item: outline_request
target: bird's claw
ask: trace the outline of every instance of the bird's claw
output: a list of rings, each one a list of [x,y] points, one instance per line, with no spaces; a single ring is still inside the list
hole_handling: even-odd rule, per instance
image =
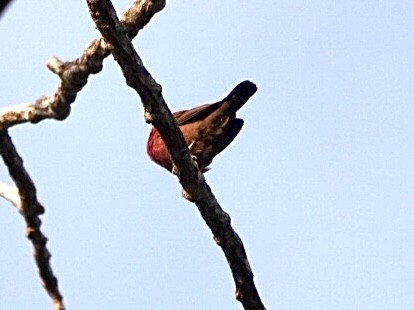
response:
[[[179,175],[179,171],[174,162],[172,164],[172,168],[171,173],[177,176]],[[198,168],[197,157],[194,155],[190,155],[194,165]]]
[[[183,198],[191,202],[194,202],[191,195],[183,188],[182,187],[181,193]]]
[[[172,163],[172,167],[173,165],[171,173],[174,175],[178,176],[179,175],[179,171],[174,162]]]
[[[198,168],[197,156],[193,155],[191,155],[191,159],[193,160],[194,166],[195,164]]]

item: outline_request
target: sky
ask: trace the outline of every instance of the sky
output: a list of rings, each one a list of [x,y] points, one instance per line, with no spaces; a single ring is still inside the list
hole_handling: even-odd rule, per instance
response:
[[[258,84],[258,91],[239,112],[246,123],[237,139],[213,161],[206,178],[220,204],[230,214],[234,228],[243,240],[262,300],[268,309],[334,309],[395,310],[414,309],[414,123],[414,1],[298,1],[212,1],[168,1],[165,9],[144,28],[133,42],[146,67],[163,87],[163,95],[172,112],[220,100],[239,82],[248,79]],[[39,200],[46,208],[42,228],[49,240],[48,247],[52,254],[52,262],[67,309],[242,309],[234,297],[234,283],[224,256],[194,205],[182,199],[178,179],[150,161],[146,154],[145,145],[150,126],[144,122],[142,105],[136,93],[126,85],[119,66],[108,56],[101,73],[91,77],[74,102],[69,118],[62,122],[47,120],[36,125],[28,124],[13,127],[10,133],[37,187]],[[45,67],[49,57],[56,56],[66,62],[77,58],[86,44],[99,35],[89,15],[86,1],[15,1],[0,18],[0,108],[30,101],[55,92],[58,79]],[[51,301],[40,284],[32,256],[32,246],[25,237],[23,220],[10,203],[0,198],[0,309],[51,309]],[[133,1],[113,1],[119,15]],[[0,181],[12,184],[4,166],[0,165]]]

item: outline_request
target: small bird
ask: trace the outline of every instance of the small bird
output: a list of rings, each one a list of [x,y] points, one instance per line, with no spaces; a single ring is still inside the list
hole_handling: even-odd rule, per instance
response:
[[[214,157],[225,149],[234,139],[240,131],[244,123],[242,119],[236,118],[236,113],[257,90],[256,85],[249,81],[244,81],[239,84],[222,100],[215,103],[198,106],[191,109],[175,112],[173,115],[184,137],[190,153],[197,163],[200,171],[206,172]],[[157,130],[153,127],[150,132],[147,144],[147,152],[149,156],[154,162],[172,172],[173,170],[173,164],[169,153],[164,143]]]

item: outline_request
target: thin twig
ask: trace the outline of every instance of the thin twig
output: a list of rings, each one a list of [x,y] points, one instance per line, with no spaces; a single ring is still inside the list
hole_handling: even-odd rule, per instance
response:
[[[34,248],[34,256],[43,286],[51,297],[56,310],[64,310],[63,298],[58,289],[57,280],[53,273],[49,262],[51,255],[46,247],[47,239],[40,230],[41,222],[39,215],[44,214],[44,209],[37,199],[35,186],[27,172],[24,168],[22,159],[17,152],[7,132],[8,128],[25,122],[36,123],[46,119],[64,120],[70,113],[70,106],[74,101],[78,92],[86,85],[89,75],[98,73],[102,68],[104,59],[110,54],[112,47],[101,38],[94,40],[86,46],[81,56],[73,61],[69,62],[63,62],[52,56],[47,65],[50,70],[59,76],[60,80],[56,92],[50,96],[42,96],[34,103],[24,103],[0,109],[0,154],[9,170],[10,175],[16,184],[16,188],[0,183],[0,195],[14,204],[26,221],[26,233]],[[131,39],[150,21],[153,16],[163,8],[165,4],[160,7],[160,1],[142,0],[136,0],[129,9],[125,11],[123,19],[124,27]],[[7,5],[6,1],[0,11]]]
[[[4,183],[0,182],[0,196],[12,203],[19,211],[20,212],[21,212],[21,208],[20,199],[18,188],[11,186],[8,185]]]
[[[71,108],[71,103],[73,103],[79,91],[86,85],[88,77],[101,71],[103,66],[103,61],[111,52],[111,45],[105,43],[102,38],[98,38],[88,44],[80,57],[70,62],[63,62],[55,57],[50,58],[47,64],[49,70],[58,75],[60,79],[58,84],[58,88],[54,94],[49,96],[42,96],[33,103],[24,103],[0,109],[0,131],[22,123],[37,123],[46,119],[64,120],[69,116]],[[156,13],[160,11],[165,5],[160,5],[160,1],[144,0],[137,0],[124,12],[122,24],[130,39],[137,35],[138,31],[144,27]]]
[[[54,309],[61,310],[65,309],[62,296],[58,288],[58,281],[54,274],[50,264],[51,255],[46,246],[47,239],[41,231],[41,219],[38,217],[44,213],[44,207],[37,201],[36,189],[32,180],[23,165],[23,161],[12,142],[11,138],[6,131],[0,131],[0,155],[8,169],[10,175],[17,187],[18,193],[10,187],[5,194],[3,186],[3,197],[11,201],[16,206],[26,223],[26,234],[28,238],[32,243],[34,250],[34,257],[42,283],[52,300],[54,305]]]
[[[191,160],[182,135],[175,122],[162,96],[161,87],[152,77],[146,69],[128,37],[124,28],[117,18],[115,10],[110,0],[87,0],[91,15],[103,37],[113,46],[112,54],[120,66],[126,79],[126,83],[134,89],[140,95],[145,111],[145,120],[153,124],[159,132],[167,147],[178,170],[179,180],[185,190],[197,206],[203,218],[213,233],[215,241],[220,245],[229,263],[236,286],[236,297],[243,305],[245,309],[265,309],[254,284],[252,271],[250,267],[242,241],[230,225],[230,216],[223,211],[212,193],[203,176]]]

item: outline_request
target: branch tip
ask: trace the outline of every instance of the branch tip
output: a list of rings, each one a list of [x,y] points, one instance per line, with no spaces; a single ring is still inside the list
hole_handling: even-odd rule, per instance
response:
[[[62,61],[57,58],[57,57],[54,56],[50,58],[49,59],[47,63],[47,68],[52,72],[60,76],[62,73],[64,69],[64,65]]]

